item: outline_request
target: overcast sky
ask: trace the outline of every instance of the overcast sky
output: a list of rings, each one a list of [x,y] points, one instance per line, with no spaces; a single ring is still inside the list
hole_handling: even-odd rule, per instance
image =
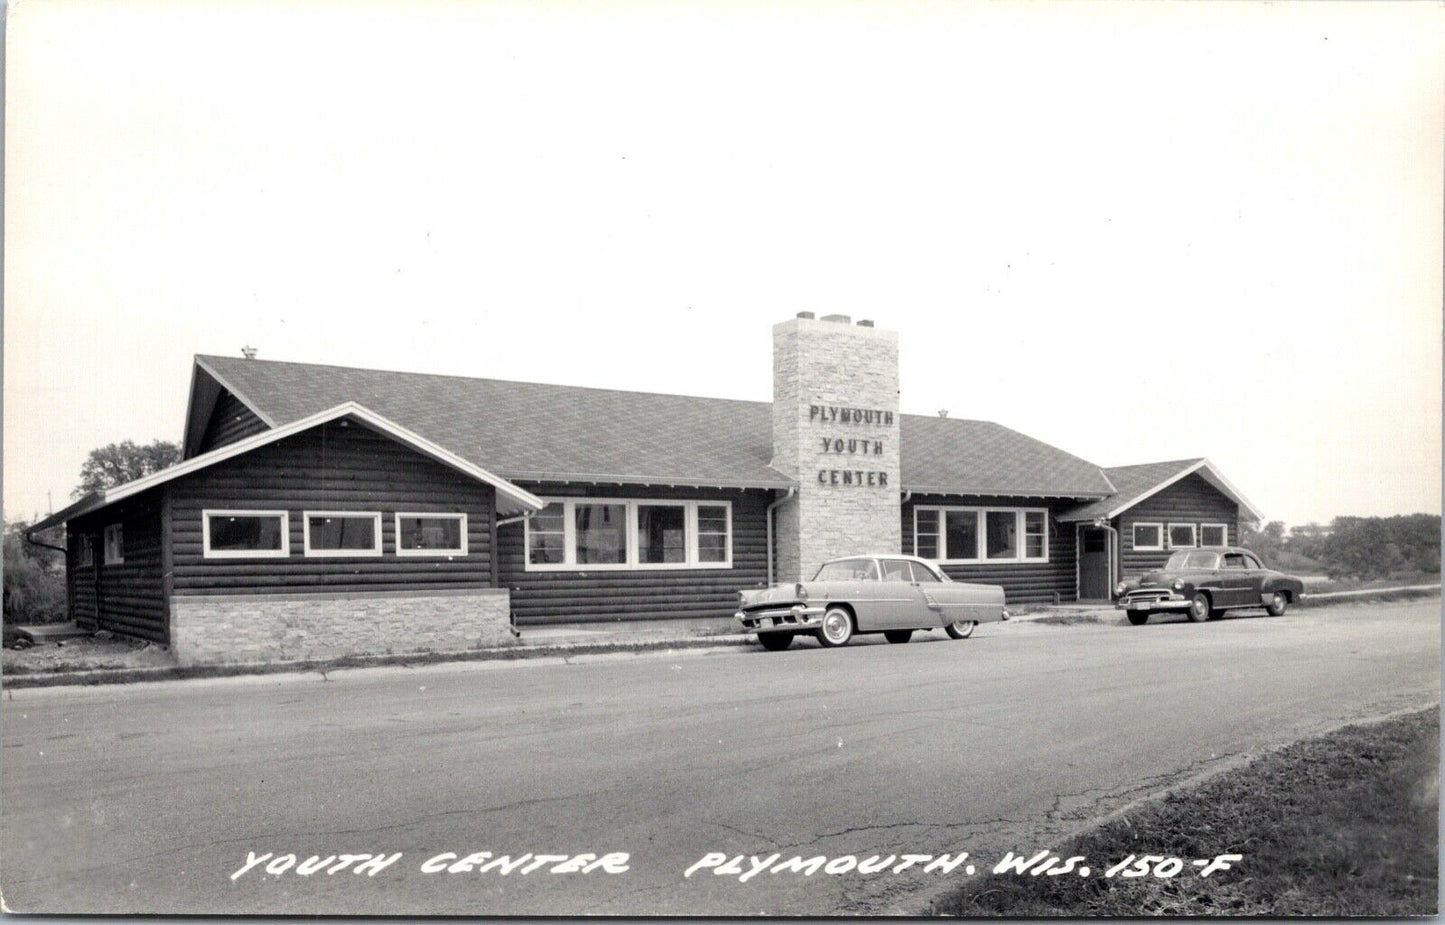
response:
[[[900,332],[903,411],[995,420],[1105,466],[1206,455],[1270,518],[1297,524],[1338,515],[1440,511],[1442,174],[1445,100],[1445,8],[1438,4],[610,3],[23,0],[9,7],[5,227],[4,512],[13,517],[64,505],[88,449],[119,439],[181,438],[192,353],[236,354],[249,343],[267,358],[761,400],[771,399],[770,325],[803,310],[867,317]]]

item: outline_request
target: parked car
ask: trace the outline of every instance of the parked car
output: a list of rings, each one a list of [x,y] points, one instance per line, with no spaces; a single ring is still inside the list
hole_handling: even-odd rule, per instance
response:
[[[764,649],[785,650],[799,633],[814,634],[824,647],[840,647],[857,634],[882,633],[890,643],[907,643],[914,631],[941,628],[953,639],[967,638],[979,623],[1008,619],[1001,586],[956,582],[925,559],[899,555],[841,557],[822,564],[812,581],[774,585],[769,588],[739,591],[740,608],[735,616],[745,629],[754,632]]]
[[[1264,607],[1271,616],[1279,616],[1304,593],[1301,579],[1266,568],[1254,552],[1236,547],[1180,549],[1172,554],[1162,569],[1147,573],[1136,580],[1121,582],[1115,590],[1116,607],[1125,610],[1132,625],[1142,625],[1155,613],[1184,611],[1194,623],[1220,618],[1227,610],[1246,607]]]

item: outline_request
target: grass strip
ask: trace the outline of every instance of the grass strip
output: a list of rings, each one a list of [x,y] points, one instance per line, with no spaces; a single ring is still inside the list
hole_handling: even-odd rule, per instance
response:
[[[1056,849],[1058,856],[1083,855],[1100,871],[1090,877],[990,873],[971,880],[932,905],[940,915],[1053,917],[1177,915],[1350,916],[1435,916],[1438,904],[1439,707],[1383,722],[1348,727],[1325,736],[1291,745],[1196,787],[1149,803]],[[1185,872],[1171,878],[1105,879],[1101,871],[1133,854],[1186,858]],[[1186,860],[1215,857],[1228,852],[1245,856],[1231,869],[1201,879]]]

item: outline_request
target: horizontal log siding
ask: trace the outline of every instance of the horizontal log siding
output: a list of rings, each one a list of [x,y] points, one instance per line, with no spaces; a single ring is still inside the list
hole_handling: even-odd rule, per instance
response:
[[[1167,545],[1168,523],[1193,523],[1196,527],[1196,538],[1199,525],[1206,523],[1227,523],[1228,544],[1238,544],[1238,506],[1197,474],[1192,474],[1121,514],[1115,521],[1120,537],[1122,578],[1131,578],[1163,565],[1172,551],[1137,551],[1133,549],[1133,524],[1140,522],[1161,524]]]
[[[68,532],[77,537],[82,532],[93,534],[93,568],[75,567],[71,578],[72,607],[79,623],[125,635],[163,643],[168,642],[167,603],[164,588],[161,540],[161,494],[154,488],[99,512],[68,522]],[[104,527],[118,522],[123,525],[123,563],[104,564]],[[99,605],[96,613],[97,584]]]
[[[81,531],[78,520],[67,525],[67,597],[70,619],[76,621],[79,626],[92,629],[98,629],[96,604],[97,600],[95,583],[96,575],[95,563],[99,561],[99,556],[93,557],[91,564],[81,564],[78,556]],[[94,540],[93,548],[99,549],[99,537]]]
[[[498,563],[501,584],[512,589],[512,607],[519,626],[541,626],[555,623],[728,617],[735,613],[739,589],[759,587],[766,583],[766,508],[773,496],[769,490],[713,490],[627,486],[564,485],[553,483],[519,483],[524,489],[543,497],[589,497],[674,500],[730,501],[732,505],[732,569],[527,572],[524,567],[524,532],[521,522],[502,526],[498,533]]]
[[[466,589],[490,588],[491,526],[494,490],[364,428],[329,424],[270,444],[178,480],[171,489],[174,594],[183,595]],[[259,559],[208,559],[203,556],[202,513],[206,509],[289,510],[290,557]],[[305,557],[303,515],[306,510],[381,512],[383,554],[378,557]],[[468,554],[453,559],[396,557],[394,513],[400,511],[468,514]]]
[[[1066,601],[1077,599],[1075,531],[1072,524],[1061,524],[1053,518],[1059,511],[1078,506],[1074,500],[1056,501],[1033,498],[950,496],[915,494],[902,507],[903,531],[903,553],[914,553],[913,508],[934,505],[973,507],[1043,508],[1049,509],[1049,561],[1041,563],[1025,562],[993,563],[963,565],[947,564],[940,566],[952,579],[1000,585],[1004,588],[1007,603],[1050,603],[1056,598]]]
[[[198,447],[197,455],[229,444],[269,429],[265,423],[249,408],[237,399],[229,391],[223,390],[218,397],[211,416]]]

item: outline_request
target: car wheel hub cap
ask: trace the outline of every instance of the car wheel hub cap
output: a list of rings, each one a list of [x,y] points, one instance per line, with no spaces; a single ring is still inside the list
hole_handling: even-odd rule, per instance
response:
[[[847,618],[841,614],[835,613],[829,615],[825,623],[825,632],[831,640],[837,641],[841,639],[845,636],[847,629]]]

